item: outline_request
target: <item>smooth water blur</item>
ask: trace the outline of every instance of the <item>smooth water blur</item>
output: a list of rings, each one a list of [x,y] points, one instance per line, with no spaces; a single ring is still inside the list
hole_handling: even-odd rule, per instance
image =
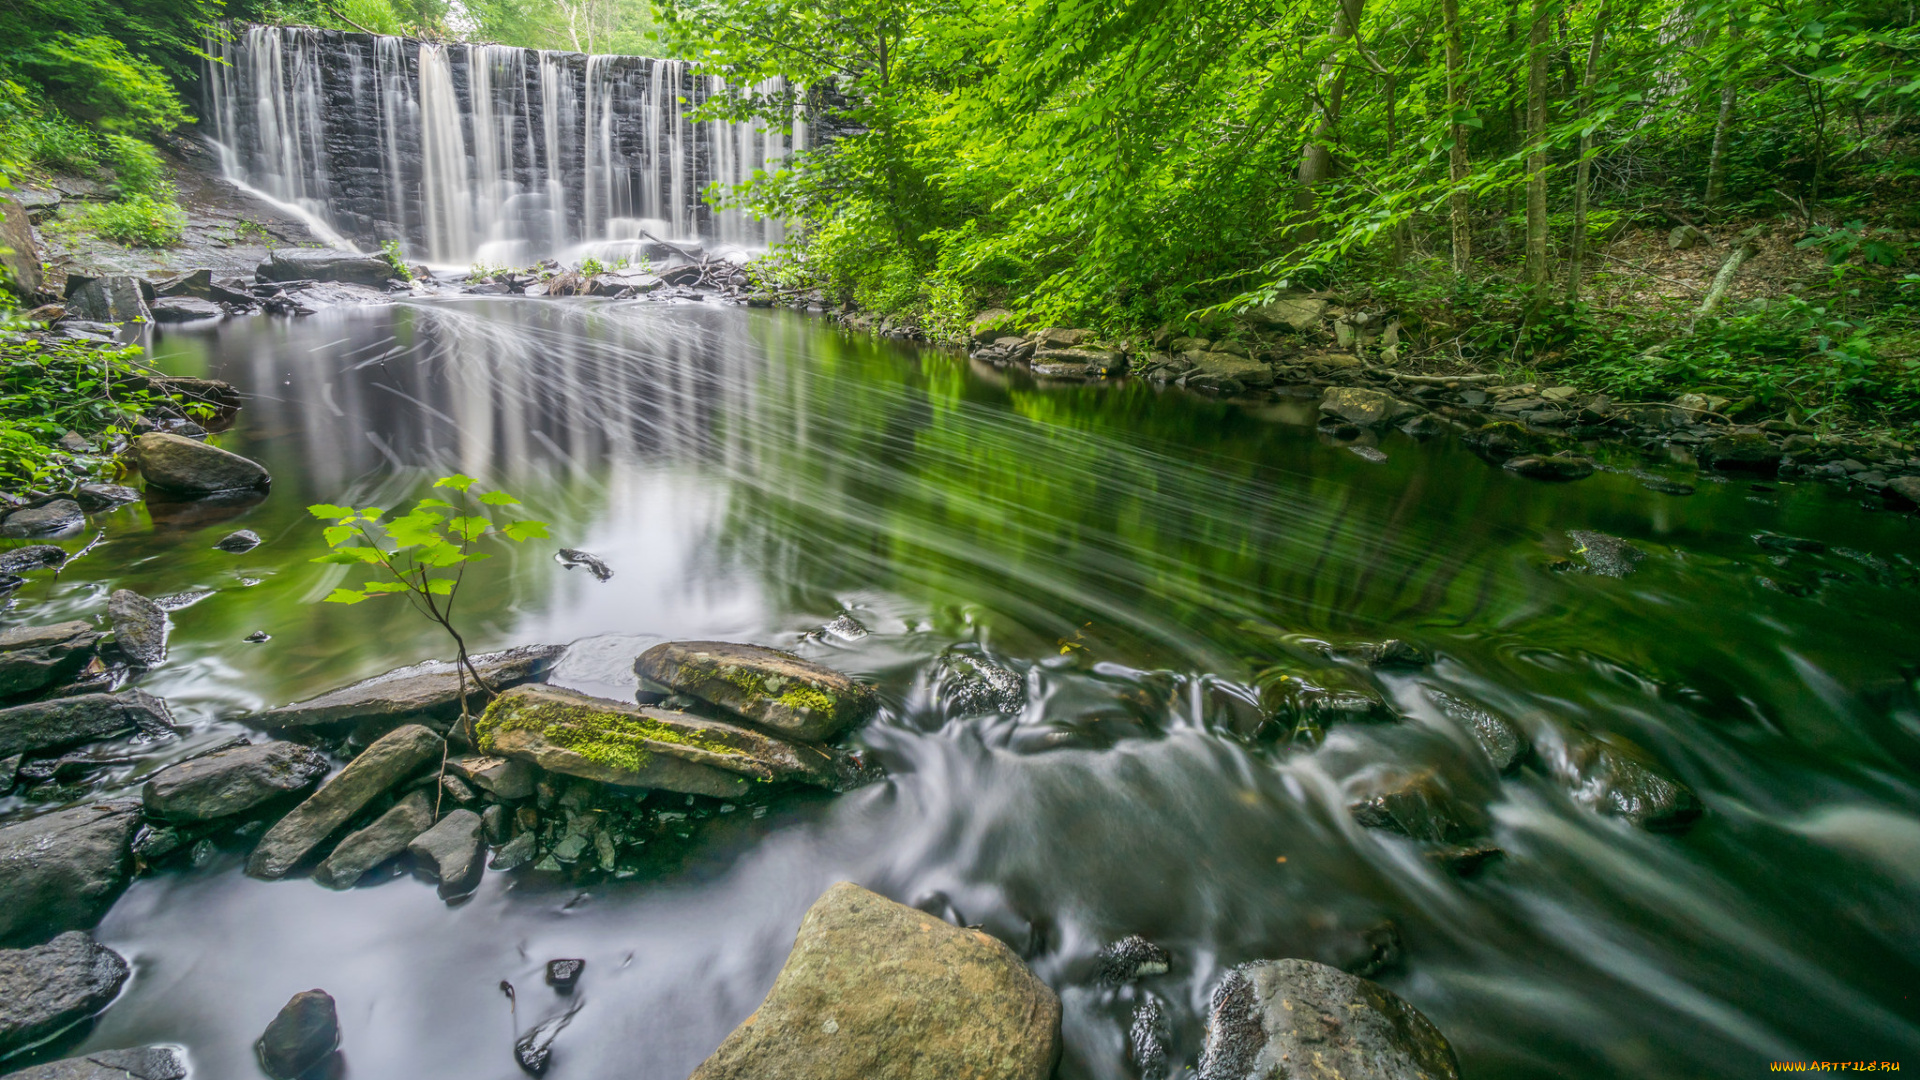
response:
[[[290,993],[321,986],[338,997],[352,1077],[515,1077],[504,977],[520,988],[520,1027],[561,1007],[538,973],[549,957],[585,956],[584,1009],[559,1040],[550,1077],[679,1080],[757,1005],[781,965],[803,909],[830,883],[846,878],[1008,940],[1063,997],[1066,1077],[1129,1077],[1124,1026],[1139,992],[1094,988],[1087,961],[1104,942],[1141,932],[1174,951],[1174,971],[1144,985],[1172,1002],[1181,1054],[1197,1054],[1207,995],[1227,965],[1281,955],[1347,962],[1382,917],[1399,924],[1407,960],[1381,977],[1452,1038],[1467,1077],[1747,1077],[1785,1059],[1920,1060],[1920,720],[1914,522],[1816,486],[1705,482],[1691,499],[1654,494],[1624,472],[1559,487],[1519,479],[1452,446],[1385,437],[1377,465],[1315,435],[1311,400],[1236,406],[1135,384],[1043,386],[948,355],[849,338],[797,315],[641,303],[464,301],[246,320],[157,342],[167,370],[230,379],[252,396],[226,446],[269,465],[273,493],[252,507],[130,507],[103,518],[107,537],[60,578],[21,591],[9,622],[98,615],[111,588],[177,595],[171,659],[141,685],[168,698],[194,734],[117,756],[115,786],[245,728],[239,716],[444,651],[433,630],[397,604],[316,604],[338,582],[306,503],[394,506],[456,469],[517,493],[554,536],[474,567],[460,613],[479,647],[575,641],[556,682],[618,697],[632,692],[632,657],[661,638],[728,638],[793,648],[880,684],[888,710],[862,734],[889,779],[834,798],[786,796],[762,816],[715,817],[680,857],[630,879],[586,885],[491,873],[476,898],[452,908],[406,878],[335,894],[302,879],[262,884],[239,874],[239,852],[136,881],[99,933],[136,963],[136,979],[80,1046],[183,1043],[203,1080],[256,1077],[250,1044]],[[1582,808],[1534,765],[1500,778],[1427,690],[1475,701],[1547,738],[1583,730],[1636,746],[1700,792],[1707,814],[1684,835],[1652,834]],[[1430,767],[1489,805],[1503,858],[1469,880],[1435,869],[1407,840],[1357,827],[1344,808],[1353,787],[1392,767]],[[1337,727],[1317,749],[1251,739],[1261,685],[1281,671],[1378,689],[1407,719]],[[1027,706],[1020,714],[953,720],[929,688],[934,659],[963,642],[1026,674]],[[1627,537],[1649,557],[1626,579],[1562,572],[1570,528]],[[1311,643],[1406,638],[1438,654],[1430,669],[1374,672],[1321,659]],[[1749,538],[1761,528],[1819,538],[1853,552],[1775,560]],[[615,570],[605,583],[553,560],[558,546],[590,550]],[[210,546],[243,526],[267,542],[239,557]],[[871,631],[852,641],[820,630],[843,611]]]

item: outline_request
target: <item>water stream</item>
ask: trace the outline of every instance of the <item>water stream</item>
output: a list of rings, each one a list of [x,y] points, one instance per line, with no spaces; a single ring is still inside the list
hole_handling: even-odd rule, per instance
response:
[[[338,580],[305,503],[396,504],[453,469],[519,493],[555,538],[478,564],[462,615],[480,647],[575,641],[555,681],[612,697],[632,693],[632,657],[663,638],[728,638],[792,648],[877,683],[885,712],[859,736],[888,777],[840,796],[786,793],[689,823],[688,834],[606,879],[491,873],[473,899],[452,907],[404,876],[336,894],[301,878],[266,884],[239,873],[245,845],[135,881],[97,933],[137,967],[130,987],[77,1048],[183,1043],[201,1080],[255,1078],[251,1043],[290,993],[321,986],[338,998],[351,1077],[516,1077],[503,978],[520,987],[521,1024],[562,1006],[537,973],[549,957],[586,957],[582,1012],[559,1040],[550,1077],[680,1080],[756,1005],[782,963],[803,910],[841,878],[1001,936],[1063,996],[1066,1078],[1126,1078],[1125,1021],[1140,992],[1171,1004],[1180,1054],[1196,1054],[1208,994],[1226,965],[1288,955],[1345,963],[1383,918],[1397,924],[1405,959],[1378,975],[1450,1036],[1467,1077],[1753,1077],[1774,1059],[1920,1059],[1920,719],[1914,523],[1819,486],[1704,482],[1690,499],[1652,493],[1625,472],[1558,487],[1515,478],[1449,443],[1384,437],[1377,464],[1317,436],[1311,401],[1238,405],[1133,384],[1045,386],[946,354],[847,337],[799,315],[626,302],[459,300],[228,322],[208,333],[162,332],[155,351],[169,371],[230,379],[252,396],[227,444],[274,471],[272,494],[252,506],[131,506],[105,518],[106,542],[16,599],[8,624],[98,614],[110,588],[204,596],[174,612],[171,659],[141,684],[171,701],[190,735],[114,753],[102,791],[131,790],[154,768],[240,732],[244,714],[443,652],[429,627],[398,606],[316,604]],[[1684,833],[1651,833],[1583,806],[1534,763],[1499,776],[1433,692],[1515,719],[1541,740],[1583,730],[1635,748],[1699,792],[1706,814]],[[1432,768],[1486,809],[1503,856],[1467,878],[1433,865],[1408,840],[1358,826],[1344,808],[1354,787],[1390,768]],[[1279,671],[1378,691],[1402,719],[1331,726],[1319,745],[1262,739],[1257,700]],[[962,719],[929,690],[938,657],[958,646],[1022,674],[1024,706]],[[1087,964],[1100,945],[1135,932],[1173,950],[1174,970],[1124,992],[1092,986]],[[1308,644],[1392,638],[1432,651],[1429,668],[1382,671],[1318,660]],[[1625,579],[1565,571],[1572,528],[1623,536],[1648,555]],[[1764,529],[1827,540],[1833,552],[1778,558],[1749,538]],[[605,583],[554,561],[556,546],[588,549],[615,571]],[[238,557],[211,545],[242,526],[266,543]],[[43,808],[18,796],[0,802],[5,817]]]

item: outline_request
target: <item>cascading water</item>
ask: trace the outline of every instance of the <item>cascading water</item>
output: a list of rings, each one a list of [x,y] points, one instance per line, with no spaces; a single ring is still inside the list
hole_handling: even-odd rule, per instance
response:
[[[691,119],[692,108],[728,90],[723,80],[697,74],[683,61],[528,50],[492,45],[440,45],[387,36],[281,27],[253,27],[209,44],[206,115],[230,179],[307,215],[325,234],[365,247],[400,239],[410,256],[441,265],[519,265],[548,255],[595,254],[603,258],[643,254],[647,237],[752,249],[783,238],[783,226],[736,209],[713,211],[701,198],[710,184],[742,184],[758,170],[772,172],[807,142],[808,125],[798,111],[790,124]],[[780,95],[784,83],[772,79],[751,88],[756,95]]]

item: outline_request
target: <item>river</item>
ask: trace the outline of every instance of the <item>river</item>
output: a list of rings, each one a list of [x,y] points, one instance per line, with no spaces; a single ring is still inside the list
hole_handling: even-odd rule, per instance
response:
[[[563,1005],[538,974],[550,957],[585,957],[581,1012],[558,1041],[550,1077],[680,1080],[761,1000],[810,901],[843,878],[997,935],[1022,953],[1065,1004],[1063,1078],[1127,1078],[1126,1018],[1144,991],[1166,999],[1185,1061],[1197,1054],[1209,993],[1227,965],[1290,955],[1343,963],[1382,919],[1395,923],[1405,957],[1377,975],[1447,1033],[1468,1077],[1750,1077],[1783,1059],[1920,1060],[1920,632],[1914,518],[1870,510],[1827,486],[1702,481],[1691,498],[1657,494],[1623,470],[1560,486],[1515,478],[1447,440],[1380,439],[1378,463],[1318,436],[1311,399],[1240,405],[1141,384],[1043,385],[945,353],[850,336],[798,314],[633,302],[467,299],[328,311],[298,320],[238,319],[201,333],[161,329],[154,352],[167,371],[232,380],[251,397],[226,445],[273,470],[272,494],[254,506],[128,507],[101,518],[107,537],[61,576],[21,590],[8,624],[92,615],[113,587],[175,597],[170,659],[139,685],[170,700],[188,735],[117,753],[100,791],[132,790],[155,768],[247,730],[243,715],[446,651],[435,630],[396,603],[319,604],[342,570],[309,561],[326,549],[307,503],[395,506],[455,470],[516,493],[554,535],[475,566],[459,615],[476,648],[573,641],[554,682],[612,697],[633,693],[632,658],[665,638],[724,638],[792,648],[879,685],[883,715],[857,736],[887,778],[837,796],[788,793],[689,823],[688,836],[607,878],[492,872],[473,898],[449,908],[430,887],[402,877],[344,891],[243,877],[244,844],[136,880],[96,934],[136,965],[130,988],[70,1052],[155,1042],[186,1045],[199,1080],[257,1077],[250,1044],[291,993],[320,986],[339,999],[347,1074],[359,1077],[516,1077],[504,978],[518,986],[521,1028]],[[1631,749],[1697,791],[1705,813],[1686,831],[1651,832],[1583,806],[1534,761],[1499,775],[1435,692],[1514,720],[1541,741],[1587,732]],[[1466,877],[1434,865],[1407,839],[1356,825],[1345,804],[1371,777],[1428,768],[1484,812],[1502,856]],[[1259,723],[1284,675],[1378,693],[1401,718],[1330,725],[1322,739],[1277,739]],[[1025,708],[964,718],[932,689],[938,658],[958,646],[1025,676]],[[1134,932],[1173,951],[1173,971],[1121,992],[1086,979],[1096,949]],[[1391,637],[1433,654],[1429,667],[1376,670],[1323,658],[1316,648]],[[1627,577],[1584,574],[1569,529],[1619,535],[1647,555]],[[1781,556],[1751,539],[1763,529],[1817,539],[1846,551]],[[558,546],[593,552],[614,570],[606,582],[555,561]],[[266,540],[241,556],[211,546],[237,527]]]

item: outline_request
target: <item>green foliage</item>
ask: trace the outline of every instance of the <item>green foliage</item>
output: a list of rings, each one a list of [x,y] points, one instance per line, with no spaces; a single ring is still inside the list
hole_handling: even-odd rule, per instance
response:
[[[491,556],[471,549],[477,541],[490,536],[518,542],[548,536],[546,523],[532,520],[511,520],[501,525],[490,516],[498,508],[517,505],[520,501],[504,491],[477,492],[475,479],[458,474],[434,480],[433,489],[448,491],[458,502],[435,497],[419,500],[411,512],[389,518],[383,509],[317,504],[307,507],[313,517],[329,523],[322,532],[331,552],[313,561],[362,568],[378,575],[357,588],[339,587],[323,599],[329,603],[354,604],[383,596],[404,595],[421,614],[442,627],[455,641],[463,674],[471,673],[479,686],[490,691],[469,662],[464,641],[452,622],[454,604],[468,564]]]
[[[22,332],[30,328],[17,322],[0,326],[0,478],[11,484],[31,485],[59,478],[62,461],[54,446],[68,429],[97,441],[128,432],[133,421],[155,403],[144,388],[144,372],[138,363],[142,351],[136,347],[104,348],[68,339],[40,340]]]
[[[104,160],[113,168],[119,193],[124,196],[145,195],[170,200],[173,193],[161,158],[154,146],[134,138],[109,132],[101,138]]]
[[[8,176],[27,171],[56,169],[77,172],[89,171],[98,164],[101,151],[99,142],[94,133],[65,115],[46,107],[27,86],[10,79],[0,80],[0,172]]]
[[[401,243],[398,239],[390,239],[382,242],[382,257],[392,269],[395,277],[403,281],[411,282],[415,280],[412,269],[407,263]]]
[[[588,257],[582,262],[579,272],[581,276],[590,278],[605,273],[608,267],[595,257]]]
[[[133,247],[167,247],[179,243],[187,223],[184,210],[170,202],[141,193],[89,208],[80,220],[82,224],[109,240]]]
[[[160,66],[135,56],[121,41],[102,35],[56,34],[39,42],[33,49],[16,54],[14,64],[44,87],[50,98],[68,112],[107,131],[141,134],[161,134],[192,121],[179,95]]]

